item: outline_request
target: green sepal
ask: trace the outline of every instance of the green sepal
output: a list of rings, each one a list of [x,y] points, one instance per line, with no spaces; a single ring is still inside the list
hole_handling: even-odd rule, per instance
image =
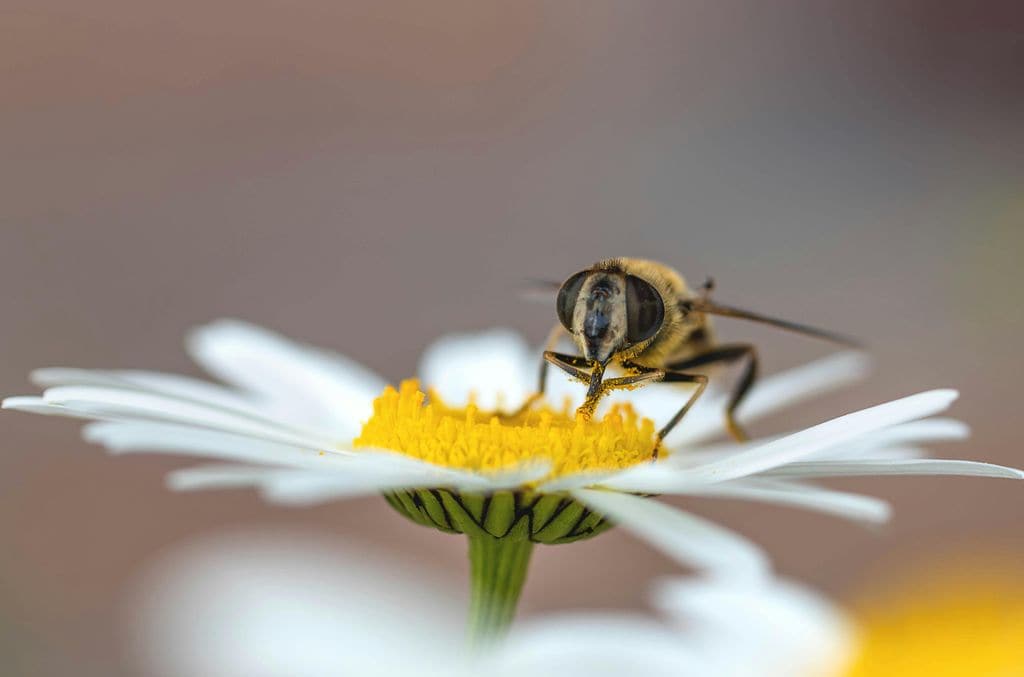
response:
[[[611,528],[612,524],[567,494],[541,494],[529,491],[500,491],[487,495],[460,492],[447,489],[414,489],[393,492],[386,495],[389,504],[399,512],[418,524],[431,526],[447,533],[464,533],[471,537],[508,538],[546,544],[561,544],[589,538]]]
[[[509,533],[517,519],[516,510],[516,502],[511,492],[504,491],[496,493],[489,498],[490,502],[486,507],[483,523],[484,530],[489,534],[495,537],[503,537]]]

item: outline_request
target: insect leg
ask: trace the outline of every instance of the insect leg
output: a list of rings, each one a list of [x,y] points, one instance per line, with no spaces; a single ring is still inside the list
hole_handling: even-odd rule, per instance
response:
[[[608,379],[603,382],[606,390],[627,389],[631,389],[639,386],[661,381],[664,377],[664,371],[652,369],[640,373],[627,376]]]
[[[544,356],[545,360],[558,367],[572,377],[588,383],[589,385],[585,400],[577,409],[576,413],[588,421],[592,416],[600,399],[607,391],[603,383],[603,377],[606,367],[600,363],[582,357],[563,354],[545,350]],[[585,371],[580,367],[591,367],[591,372]]]
[[[591,419],[600,399],[607,391],[603,383],[603,378],[606,366],[599,362],[592,362],[593,367],[589,375],[589,385],[585,400],[577,409],[576,414],[587,420]],[[583,357],[574,359],[585,361]]]
[[[718,347],[701,354],[667,365],[670,370],[686,370],[717,363],[732,363],[744,358],[748,359],[737,383],[734,387],[727,403],[725,414],[726,427],[730,435],[736,440],[741,442],[749,439],[746,433],[736,420],[735,411],[757,379],[759,363],[755,346],[748,344],[730,344]]]
[[[708,378],[705,374],[691,374],[673,369],[656,369],[639,365],[626,361],[623,365],[627,369],[639,372],[633,376],[614,379],[610,379],[608,383],[623,387],[628,387],[637,383],[652,382],[675,383],[694,383],[696,387],[689,398],[671,419],[658,431],[656,444],[652,454],[653,458],[657,459],[662,441],[683,418],[707,388]],[[624,382],[620,384],[615,382]]]
[[[565,354],[552,351],[545,351],[543,356],[546,363],[549,363],[560,368],[571,377],[593,385],[592,373],[582,369],[588,367],[595,368],[597,365],[592,361],[582,357]],[[603,367],[600,372],[603,376]]]
[[[708,377],[703,374],[690,374],[672,370],[665,370],[662,382],[667,383],[693,383],[697,386],[683,406],[657,433],[658,441],[654,454],[656,459],[661,442],[686,414],[692,407],[705,390],[708,382]]]
[[[606,393],[617,389],[637,387],[648,383],[660,381],[664,378],[664,371],[638,367],[634,367],[639,373],[603,380],[605,367],[586,358],[545,351],[545,360],[558,367],[574,378],[588,382],[589,386],[585,400],[577,409],[577,413],[588,419],[592,417],[600,400]],[[589,373],[580,368],[582,367],[592,368]]]

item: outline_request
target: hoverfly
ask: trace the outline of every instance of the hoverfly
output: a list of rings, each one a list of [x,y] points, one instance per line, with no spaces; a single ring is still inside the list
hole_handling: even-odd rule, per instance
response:
[[[670,267],[654,261],[632,258],[607,258],[571,276],[559,286],[556,305],[558,319],[541,362],[537,392],[522,405],[523,411],[544,394],[548,364],[554,365],[572,377],[588,384],[587,395],[576,413],[590,419],[602,396],[611,391],[661,382],[695,384],[695,388],[681,408],[657,433],[658,444],[682,419],[706,389],[709,377],[701,373],[688,373],[692,369],[744,361],[744,367],[727,400],[724,414],[726,426],[733,439],[744,441],[748,436],[736,420],[736,410],[758,377],[758,358],[755,346],[748,343],[717,344],[708,315],[716,315],[746,319],[846,345],[857,346],[857,341],[834,333],[713,302],[710,298],[714,283],[709,279],[693,294],[680,274]],[[553,351],[562,330],[570,334],[581,355],[571,355]],[[605,379],[605,372],[610,363],[618,366],[626,375]]]

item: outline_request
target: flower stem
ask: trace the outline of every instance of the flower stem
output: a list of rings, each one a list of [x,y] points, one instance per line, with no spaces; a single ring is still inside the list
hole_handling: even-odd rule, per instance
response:
[[[468,628],[470,643],[476,647],[503,636],[513,620],[522,588],[525,580],[533,545],[528,539],[515,537],[497,538],[481,533],[469,534],[469,556],[471,568],[471,592]]]

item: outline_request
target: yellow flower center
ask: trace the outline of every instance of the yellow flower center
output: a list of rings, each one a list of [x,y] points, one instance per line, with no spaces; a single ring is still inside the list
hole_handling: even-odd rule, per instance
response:
[[[858,615],[861,622],[862,644],[855,663],[847,673],[848,677],[899,676],[958,677],[1007,677],[1024,674],[1024,586],[1020,585],[1020,571],[1000,573],[989,568],[954,576],[940,575],[931,580],[919,581],[901,594],[891,597],[885,594],[867,604]]]
[[[651,460],[656,443],[654,424],[651,420],[639,417],[629,405],[616,405],[602,419],[588,421],[573,414],[568,403],[559,411],[545,405],[520,414],[506,414],[482,411],[472,403],[464,408],[450,408],[432,391],[429,398],[421,391],[417,380],[405,380],[397,391],[389,385],[375,401],[373,414],[354,443],[355,448],[387,448],[443,467],[485,472],[505,470],[533,461],[545,461],[552,465],[547,479],[579,473],[617,470]]]

